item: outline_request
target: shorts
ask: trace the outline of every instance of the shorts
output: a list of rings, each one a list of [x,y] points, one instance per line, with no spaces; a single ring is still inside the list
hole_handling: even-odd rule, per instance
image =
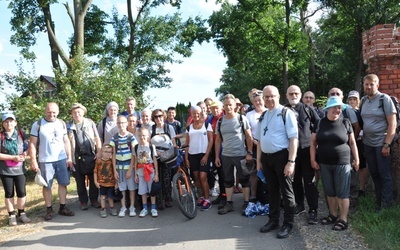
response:
[[[204,172],[208,173],[210,168],[210,163],[208,160],[207,164],[203,165],[200,163],[205,154],[203,153],[199,153],[201,154],[188,154],[188,158],[190,166],[190,170],[193,171],[197,171]]]
[[[222,155],[221,158],[223,171],[225,179],[224,180],[226,189],[234,186],[235,181],[234,172],[234,168],[236,168],[236,173],[239,179],[240,184],[244,187],[249,187],[249,176],[244,175],[242,170],[240,161],[246,157],[243,156],[239,156],[235,157],[225,156]]]
[[[54,175],[59,185],[64,186],[66,186],[70,184],[70,174],[67,165],[66,159],[54,162],[48,162],[40,163],[39,161],[39,166],[41,173],[42,176],[46,181],[48,185],[46,188],[50,190],[51,190],[53,182],[54,177]]]
[[[108,187],[100,186],[100,195],[106,195],[108,197],[113,197],[114,187]]]
[[[344,165],[332,165],[320,164],[320,172],[324,190],[326,196],[333,197],[337,197],[341,199],[346,199],[350,197],[351,170],[352,168],[350,164]]]
[[[138,176],[138,182],[139,180],[138,187],[138,194],[141,195],[147,194],[150,193],[151,188],[153,181],[155,173],[154,172],[150,174],[150,181],[148,182],[146,182],[145,178],[144,180],[144,176]]]
[[[137,184],[134,180],[135,173],[136,172],[132,171],[132,175],[128,180],[126,177],[127,170],[117,170],[119,175],[118,186],[120,191],[127,191],[125,190],[133,191],[137,189]]]

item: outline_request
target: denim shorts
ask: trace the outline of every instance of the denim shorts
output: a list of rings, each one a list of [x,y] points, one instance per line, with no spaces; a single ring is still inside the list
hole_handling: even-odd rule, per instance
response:
[[[127,170],[117,170],[119,175],[118,186],[120,191],[124,191],[128,190],[131,191],[136,190],[138,189],[137,184],[134,180],[135,173],[136,172],[132,171],[132,175],[128,180],[126,177]]]
[[[51,189],[52,187],[54,177],[55,177],[59,185],[64,186],[66,186],[70,184],[70,176],[69,171],[67,167],[67,164],[66,159],[54,162],[49,162],[39,163],[39,167],[41,172],[42,177],[46,180],[47,184],[48,184],[47,189]]]
[[[141,195],[147,194],[150,193],[155,173],[154,172],[150,174],[150,180],[148,183],[144,178],[144,176],[138,176],[138,194]]]
[[[100,186],[100,195],[105,195],[109,197],[113,197],[114,187],[108,187]]]
[[[342,165],[330,165],[320,164],[320,170],[324,191],[326,196],[332,197],[336,197],[342,199],[346,199],[350,197],[351,170],[352,168],[350,164]]]

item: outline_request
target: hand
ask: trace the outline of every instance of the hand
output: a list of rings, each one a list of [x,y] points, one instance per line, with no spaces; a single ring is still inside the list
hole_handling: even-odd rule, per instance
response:
[[[258,161],[257,162],[257,171],[264,169],[263,168],[262,163]]]
[[[390,156],[390,147],[382,147],[382,152],[381,150],[382,156],[386,157]]]
[[[133,170],[129,169],[126,174],[126,179],[130,179],[132,175],[132,171]]]
[[[315,170],[319,170],[320,168],[319,164],[315,161],[311,161],[311,167]]]
[[[138,175],[135,175],[135,182],[138,183],[139,183],[139,180]]]
[[[216,167],[221,167],[221,164],[220,159],[218,156],[215,160],[215,163]]]
[[[114,172],[114,176],[116,180],[119,180],[119,175],[117,171],[115,170]],[[116,185],[118,185],[117,183]]]
[[[31,163],[30,167],[32,171],[37,172],[39,168],[38,165],[39,164],[35,161],[31,161]]]
[[[355,171],[358,171],[359,169],[359,162],[354,160],[353,159],[353,163],[352,164]]]
[[[152,179],[156,182],[160,181],[159,180],[158,174],[155,174],[154,179]]]
[[[248,154],[246,154],[246,158],[245,156],[247,162],[249,162],[253,160],[253,159],[252,155]]]
[[[206,165],[208,160],[208,157],[204,156],[201,160],[200,162],[202,166]]]
[[[98,182],[94,182],[95,185],[99,190],[100,186]]]
[[[72,160],[67,160],[67,168],[73,169],[71,168],[74,166]]]
[[[287,177],[292,176],[294,173],[294,168],[295,164],[293,163],[288,162],[285,166],[284,171],[284,176]]]

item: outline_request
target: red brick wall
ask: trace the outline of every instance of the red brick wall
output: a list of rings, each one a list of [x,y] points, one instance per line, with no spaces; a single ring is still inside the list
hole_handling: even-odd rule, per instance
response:
[[[382,24],[372,27],[370,30],[363,33],[363,55],[364,63],[368,66],[367,73],[373,73],[379,76],[380,82],[379,90],[384,93],[395,96],[400,99],[400,28],[398,28],[393,24]],[[400,148],[397,144],[393,147],[392,154],[392,161],[393,173],[395,180],[395,190],[400,190]],[[397,199],[399,202],[400,198],[398,195]]]

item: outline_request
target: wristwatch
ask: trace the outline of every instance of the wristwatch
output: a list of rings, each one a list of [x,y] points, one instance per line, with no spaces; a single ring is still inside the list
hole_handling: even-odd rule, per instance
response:
[[[247,151],[247,154],[252,155],[253,155],[253,152],[251,151]]]
[[[383,145],[383,147],[388,148],[390,148],[390,144],[385,142]]]

